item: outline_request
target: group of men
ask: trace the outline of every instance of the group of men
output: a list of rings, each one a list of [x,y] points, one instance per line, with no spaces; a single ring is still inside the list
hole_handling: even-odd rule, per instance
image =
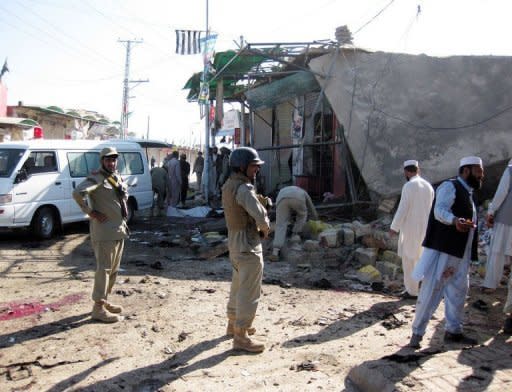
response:
[[[484,176],[482,160],[476,156],[461,158],[457,177],[441,183],[434,196],[433,188],[420,175],[418,161],[411,160],[404,162],[404,172],[407,182],[402,191],[402,198],[391,227],[392,233],[399,233],[399,252],[403,259],[406,291],[409,296],[418,298],[409,346],[419,348],[428,323],[443,297],[445,301],[445,342],[474,345],[478,341],[463,334],[464,303],[468,291],[470,260],[477,260],[477,211],[472,193],[481,187]],[[255,332],[253,324],[261,293],[263,266],[262,239],[269,237],[270,225],[266,207],[271,204],[267,198],[257,194],[253,184],[263,162],[256,151],[248,146],[233,150],[229,160],[231,174],[222,187],[222,199],[228,231],[228,246],[232,270],[232,279],[227,309],[227,335],[232,336],[234,349],[257,353],[264,351],[264,345],[251,337]],[[91,240],[97,264],[94,282],[92,318],[104,322],[118,322],[122,308],[108,301],[118,272],[125,238],[129,235],[126,223],[127,187],[117,171],[117,151],[110,146],[100,152],[100,168],[75,188],[73,195],[80,208],[91,217]],[[495,226],[495,235],[487,270],[486,284],[494,286],[504,262],[496,259],[510,258],[510,230],[512,207],[511,184],[512,164],[505,171],[488,214],[487,223]],[[297,223],[293,230],[297,236],[308,212],[314,218],[316,214],[308,194],[296,187],[283,188],[277,199],[277,232],[274,242],[274,254],[278,255],[286,234],[286,226],[292,210],[298,215]],[[504,332],[512,334],[512,282],[509,282],[509,293],[504,310],[507,314]],[[168,173],[177,166],[170,162],[167,166]],[[171,160],[177,158],[177,152]]]
[[[166,215],[166,207],[172,207],[176,208],[181,201],[181,206],[185,206],[189,187],[190,164],[187,160],[186,154],[182,153],[181,156],[178,151],[173,151],[170,156],[165,159],[161,167],[152,167],[151,174],[153,191],[156,197],[156,201],[153,206],[153,215]]]
[[[398,234],[398,254],[402,257],[405,290],[402,297],[417,300],[409,347],[419,348],[428,323],[443,297],[445,305],[445,342],[472,345],[477,343],[476,339],[466,336],[463,332],[463,317],[465,300],[469,289],[470,261],[477,261],[478,227],[477,212],[473,192],[481,188],[484,175],[483,163],[479,157],[470,156],[461,158],[457,178],[442,182],[434,194],[432,186],[420,176],[419,164],[416,160],[404,161],[404,172],[407,182],[402,189],[401,200],[390,228],[390,234]],[[512,168],[509,164],[504,173],[486,219],[488,226],[496,225],[490,247],[490,256],[487,263],[483,290],[495,289],[502,275],[505,262],[512,254],[512,199],[510,183]],[[504,333],[512,334],[512,281],[510,281],[508,297],[504,309],[506,316],[504,327]]]

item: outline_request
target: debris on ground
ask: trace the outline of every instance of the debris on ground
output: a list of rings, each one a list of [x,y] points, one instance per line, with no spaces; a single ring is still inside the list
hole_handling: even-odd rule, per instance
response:
[[[296,365],[292,365],[291,370],[302,371],[318,371],[318,363],[310,360],[306,360]]]

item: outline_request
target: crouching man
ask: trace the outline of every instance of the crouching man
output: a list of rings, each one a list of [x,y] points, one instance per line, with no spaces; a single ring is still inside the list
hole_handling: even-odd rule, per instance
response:
[[[265,207],[260,202],[253,184],[260,167],[264,162],[260,159],[256,150],[248,147],[240,147],[232,152],[230,159],[231,175],[222,187],[222,202],[228,230],[228,244],[230,260],[232,264],[232,280],[227,310],[228,322],[227,335],[233,336],[233,348],[240,350],[257,353],[264,351],[264,345],[253,340],[248,336],[255,333],[252,323],[255,317],[258,304],[260,298],[263,268],[263,257],[261,239],[267,238],[270,230],[269,221]]]

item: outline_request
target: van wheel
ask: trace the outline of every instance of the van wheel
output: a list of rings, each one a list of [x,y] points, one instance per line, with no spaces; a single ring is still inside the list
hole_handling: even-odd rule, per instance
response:
[[[52,237],[56,227],[56,218],[52,208],[44,207],[38,210],[33,219],[32,226],[32,231],[38,238],[43,239],[48,239]]]
[[[127,222],[128,224],[132,223],[134,217],[135,211],[135,207],[134,203],[130,198],[127,203]]]

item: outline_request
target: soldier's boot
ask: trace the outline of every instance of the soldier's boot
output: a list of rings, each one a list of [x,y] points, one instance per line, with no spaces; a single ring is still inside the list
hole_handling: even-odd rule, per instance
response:
[[[104,305],[106,310],[111,313],[118,314],[122,312],[123,310],[122,306],[109,303],[110,302],[105,302],[105,304]]]
[[[259,353],[263,352],[265,348],[264,344],[260,343],[249,338],[246,328],[239,328],[235,326],[234,329],[233,350],[241,350],[253,353]]]
[[[235,321],[234,319],[230,319],[229,318],[228,323],[226,330],[226,335],[230,337],[234,336]],[[247,328],[247,334],[250,335],[254,335],[256,332],[256,328],[252,327],[248,327],[250,328]]]
[[[114,323],[120,321],[121,318],[117,315],[113,314],[106,310],[106,309],[103,302],[95,302],[91,315],[92,319],[106,323]]]

